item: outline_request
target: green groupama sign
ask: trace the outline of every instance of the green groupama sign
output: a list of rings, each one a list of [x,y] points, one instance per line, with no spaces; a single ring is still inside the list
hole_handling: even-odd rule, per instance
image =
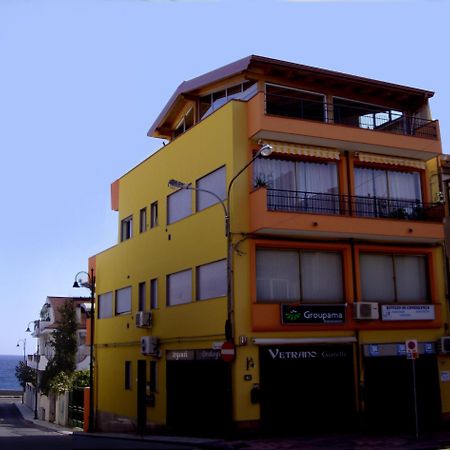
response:
[[[340,324],[345,323],[345,305],[321,305],[287,304],[281,304],[281,320],[282,324]]]

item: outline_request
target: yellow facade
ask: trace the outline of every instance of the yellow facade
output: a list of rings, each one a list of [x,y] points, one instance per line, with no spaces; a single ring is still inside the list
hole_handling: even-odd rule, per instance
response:
[[[342,365],[355,381],[350,383],[355,413],[364,413],[363,386],[367,380],[365,366],[373,363],[370,346],[374,345],[386,357],[401,357],[391,351],[409,339],[416,339],[431,353],[421,358],[436,358],[441,407],[439,413],[450,413],[449,384],[441,372],[449,370],[448,356],[440,355],[437,359],[438,347],[434,345],[445,333],[449,320],[446,302],[446,271],[444,263],[442,223],[372,218],[266,211],[264,190],[254,192],[252,166],[237,179],[232,188],[230,211],[233,247],[234,319],[236,358],[232,364],[219,363],[218,349],[225,340],[225,320],[227,316],[226,296],[205,300],[196,300],[198,290],[196,269],[205,264],[223,260],[227,257],[224,210],[220,202],[196,213],[196,191],[190,190],[193,213],[174,223],[167,224],[167,197],[174,192],[167,184],[170,179],[181,180],[195,188],[197,180],[224,166],[227,186],[265,140],[286,145],[309,145],[308,155],[288,155],[288,159],[338,156],[340,190],[350,195],[354,188],[353,167],[358,165],[358,146],[377,155],[378,167],[404,157],[405,167],[418,154],[416,166],[428,165],[421,173],[424,201],[439,201],[438,156],[441,143],[433,141],[433,148],[423,139],[380,133],[358,129],[351,136],[344,127],[326,124],[304,124],[298,129],[295,120],[270,117],[261,110],[263,75],[256,82],[260,92],[251,99],[229,101],[120,178],[115,185],[119,215],[119,244],[95,256],[97,299],[111,291],[114,305],[119,289],[131,287],[131,311],[95,320],[95,405],[98,427],[105,430],[134,429],[139,425],[139,394],[136,382],[139,361],[145,361],[145,421],[148,427],[170,425],[180,419],[187,406],[176,403],[177,383],[186,383],[191,374],[200,379],[202,369],[223,378],[219,388],[227,392],[198,393],[198,400],[206,405],[209,396],[218,395],[227,407],[231,405],[230,421],[246,427],[268,418],[258,398],[260,384],[278,376],[276,370],[287,370],[282,361],[272,370],[270,356],[304,358],[321,350],[328,356],[335,348],[344,355]],[[286,325],[280,321],[280,305],[259,303],[256,292],[256,253],[258,248],[317,249],[342,252],[345,320],[337,324]],[[390,322],[379,319],[364,322],[354,318],[356,304],[362,301],[356,266],[359,255],[368,249],[375,253],[423,255],[430,269],[427,293],[435,318]],[[167,307],[167,275],[192,270],[192,302]],[[152,327],[136,327],[139,284],[145,282],[145,310],[150,310],[150,279],[158,281],[158,306],[152,309]],[[158,337],[159,347],[158,355],[142,355],[140,339],[144,336]],[[186,100],[184,107],[168,116],[174,129],[190,109],[190,100]],[[121,241],[122,222],[133,216],[132,238]],[[158,225],[149,228],[149,207],[158,201]],[[308,371],[333,370],[324,356],[323,366],[304,366]],[[140,210],[148,208],[145,231],[140,232]],[[125,388],[125,361],[130,361],[131,383]],[[203,95],[215,85],[206,83],[194,95]],[[156,363],[156,378],[151,380],[150,361]],[[214,380],[205,378],[205,388],[214,390]],[[330,404],[321,405],[324,411],[337,407]],[[165,127],[152,133],[163,136]],[[225,82],[221,79],[215,83],[221,88]],[[329,379],[338,378],[330,371]],[[261,205],[253,199],[262,198]]]

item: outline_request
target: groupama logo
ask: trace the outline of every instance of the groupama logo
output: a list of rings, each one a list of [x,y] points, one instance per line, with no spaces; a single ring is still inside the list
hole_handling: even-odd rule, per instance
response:
[[[302,304],[281,304],[281,315],[282,323],[289,324],[305,323],[320,324],[345,323],[345,304],[339,305],[323,305],[318,304],[314,305]]]
[[[297,307],[291,307],[293,306],[289,307],[285,313],[285,318],[290,321],[295,321],[300,319],[301,317],[301,313],[298,309]]]

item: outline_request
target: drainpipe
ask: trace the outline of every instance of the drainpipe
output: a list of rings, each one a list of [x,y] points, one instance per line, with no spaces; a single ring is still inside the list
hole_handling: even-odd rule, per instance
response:
[[[358,412],[363,413],[365,409],[364,402],[364,392],[362,380],[362,355],[360,339],[360,332],[358,328],[355,330],[356,348],[356,368],[357,384],[358,404],[359,408]],[[352,269],[353,295],[354,303],[356,300],[357,287],[356,278],[356,265],[354,253],[354,242],[353,238],[350,238],[351,256]]]

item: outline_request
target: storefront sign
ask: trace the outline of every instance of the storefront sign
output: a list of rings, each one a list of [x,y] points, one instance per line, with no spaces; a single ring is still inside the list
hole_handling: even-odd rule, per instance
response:
[[[363,351],[365,357],[379,357],[396,356],[407,357],[407,346],[406,341],[402,343],[379,343],[367,344],[363,345]],[[436,354],[436,344],[432,342],[418,342],[417,350],[417,354]]]
[[[340,324],[345,323],[345,305],[303,305],[281,304],[281,320],[282,324]]]
[[[428,320],[435,320],[435,312],[434,305],[381,305],[382,316],[382,320],[387,321],[405,321]]]
[[[342,359],[351,356],[351,348],[335,348],[331,346],[325,347],[290,347],[270,347],[266,349],[271,360],[290,360],[313,359]]]
[[[219,360],[221,357],[220,351],[211,349],[199,349],[195,350],[168,350],[166,353],[166,361],[191,361],[195,360],[199,361],[212,360]]]
[[[166,352],[166,360],[171,361],[183,361],[194,360],[195,356],[195,354],[194,350],[171,350]]]
[[[397,355],[402,356],[406,356],[406,345],[404,344],[397,344]]]

